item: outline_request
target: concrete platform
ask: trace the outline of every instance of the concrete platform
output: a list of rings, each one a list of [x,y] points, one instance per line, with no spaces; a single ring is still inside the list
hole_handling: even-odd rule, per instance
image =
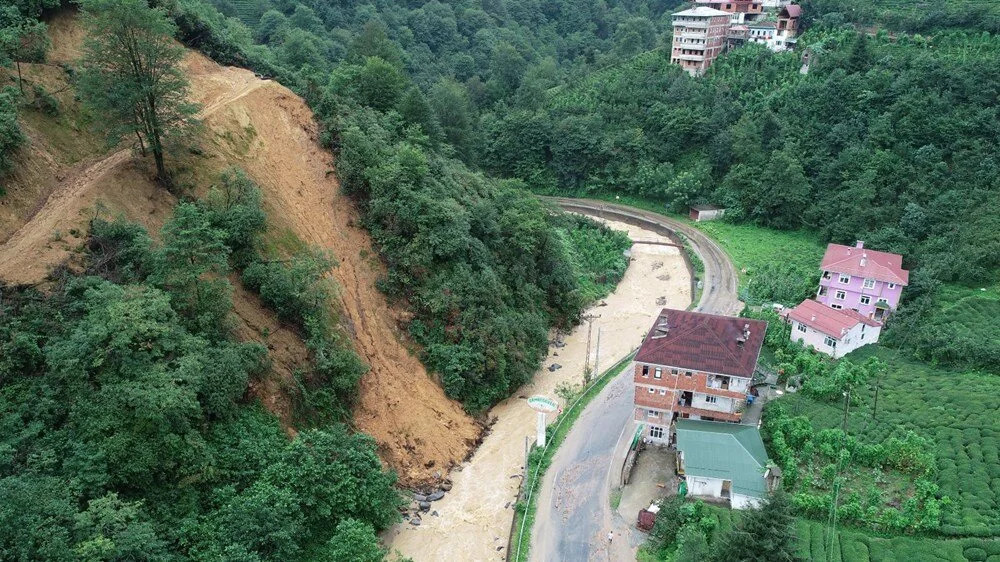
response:
[[[679,481],[675,473],[675,450],[657,446],[648,446],[638,455],[630,482],[622,490],[622,494],[618,509],[619,514],[634,527],[637,520],[639,510],[646,508],[653,502],[667,496],[676,494]]]

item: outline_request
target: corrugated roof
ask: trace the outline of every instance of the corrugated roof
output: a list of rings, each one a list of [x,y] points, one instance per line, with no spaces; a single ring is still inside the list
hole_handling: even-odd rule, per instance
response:
[[[768,323],[760,320],[708,314],[664,308],[643,342],[635,360],[640,362],[743,377],[752,377]]]
[[[908,285],[908,271],[901,268],[902,255],[867,249],[863,247],[863,242],[859,241],[856,246],[848,246],[836,244],[829,244],[821,263],[821,269],[866,278],[903,285]]]
[[[733,492],[755,497],[764,497],[768,491],[764,477],[767,463],[767,454],[758,430],[755,426],[701,420],[679,419],[676,423],[677,447],[683,454],[685,475],[731,480]]]
[[[872,326],[881,326],[878,322],[868,318],[853,310],[846,309],[836,310],[814,300],[807,299],[789,311],[786,315],[791,318],[838,340],[842,338],[847,332],[858,324],[862,323]]]

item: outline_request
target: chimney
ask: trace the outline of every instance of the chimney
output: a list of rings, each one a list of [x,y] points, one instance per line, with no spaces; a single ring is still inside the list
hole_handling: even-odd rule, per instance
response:
[[[811,321],[814,322],[816,321],[816,317],[814,313],[811,317]]]
[[[663,315],[659,317],[652,336],[653,339],[665,337],[669,332],[669,325],[667,315]]]
[[[855,248],[859,249],[863,249],[864,247],[864,241],[860,240],[858,240],[857,242],[856,240],[856,244]]]

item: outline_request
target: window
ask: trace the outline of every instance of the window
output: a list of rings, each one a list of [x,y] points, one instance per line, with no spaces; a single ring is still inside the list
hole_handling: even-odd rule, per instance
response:
[[[844,300],[846,297],[846,292],[842,290],[838,290],[835,294],[835,298],[838,300]]]
[[[836,345],[836,340],[835,340],[831,337],[826,337],[824,340],[824,344],[828,346],[829,347],[835,347]]]
[[[686,377],[691,377],[693,375],[692,371],[685,371],[685,373],[684,373]]]
[[[666,389],[660,389],[659,393],[661,396],[665,396],[666,392]]]
[[[663,439],[663,428],[658,426],[650,426],[650,437],[657,439]]]
[[[713,404],[717,403],[718,399],[716,396],[707,395],[705,399],[706,403]]]
[[[642,377],[647,378],[648,378],[648,374],[649,368],[648,366],[643,366],[642,369]]]
[[[842,305],[838,304],[831,304],[830,306],[831,308],[839,310],[843,308]]]
[[[888,289],[890,290],[895,289],[896,285],[893,283],[889,283],[887,286]]]
[[[656,367],[654,373],[654,378],[657,379],[661,379],[662,377],[662,370],[660,367]]]
[[[655,393],[655,389],[652,387],[650,387],[649,386],[648,391],[650,394],[654,394]]]
[[[647,416],[651,418],[655,418],[658,417],[658,413],[654,410],[648,410],[647,412]]]
[[[797,326],[798,331],[805,333],[807,330],[806,325],[802,323],[798,323]]]
[[[839,276],[839,282],[842,284],[846,284],[850,282],[850,276],[846,274],[841,273]]]
[[[678,369],[671,369],[671,375],[672,375],[676,376],[678,373],[679,372]]]
[[[871,297],[869,296],[865,295],[860,297],[859,302],[862,305],[869,305],[871,301]]]
[[[875,280],[866,278],[867,279],[864,279],[863,287],[867,289],[871,289],[875,287]]]

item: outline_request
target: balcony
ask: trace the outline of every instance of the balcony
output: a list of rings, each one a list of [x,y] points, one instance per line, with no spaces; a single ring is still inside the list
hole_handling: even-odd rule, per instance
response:
[[[683,55],[675,55],[675,58],[686,61],[699,62],[703,62],[705,59],[704,55],[681,54]]]
[[[678,405],[674,410],[682,415],[684,414],[693,415],[697,415],[702,418],[708,417],[713,419],[734,422],[739,422],[742,416],[742,412],[731,413],[711,410],[682,405]]]

